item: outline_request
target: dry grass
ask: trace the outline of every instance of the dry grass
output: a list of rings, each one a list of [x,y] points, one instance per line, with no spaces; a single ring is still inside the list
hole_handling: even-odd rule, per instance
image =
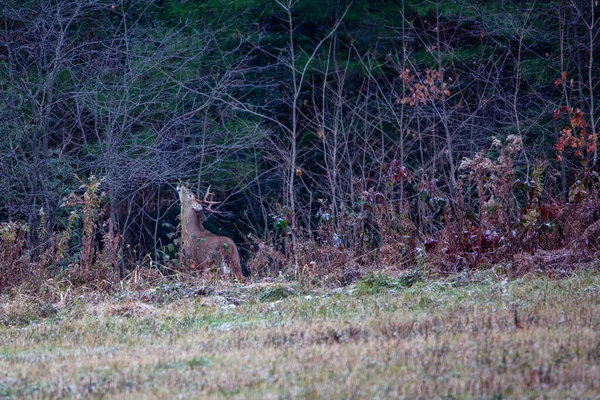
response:
[[[186,398],[390,398],[409,397],[502,398],[506,397],[597,398],[600,394],[600,278],[591,272],[556,281],[540,278],[526,278],[510,282],[497,279],[490,274],[443,282],[418,283],[408,289],[401,281],[380,277],[335,290],[308,290],[281,282],[197,289],[159,287],[107,297],[76,299],[46,318],[11,320],[7,310],[20,308],[7,301],[0,316],[0,397],[19,398],[91,397],[96,398],[173,398],[176,393]]]

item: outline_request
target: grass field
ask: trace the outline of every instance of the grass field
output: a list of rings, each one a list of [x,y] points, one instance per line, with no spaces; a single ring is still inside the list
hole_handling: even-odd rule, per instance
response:
[[[45,305],[21,297],[1,299],[0,314],[0,398],[57,398],[61,397],[124,398],[328,398],[341,399],[364,398],[600,398],[600,277],[589,272],[558,280],[531,277],[513,281],[496,278],[489,272],[437,282],[418,282],[410,287],[410,280],[370,276],[351,286],[335,289],[318,289],[277,281],[202,287],[189,283],[158,283],[151,287],[108,295],[93,293],[78,295],[65,304]]]

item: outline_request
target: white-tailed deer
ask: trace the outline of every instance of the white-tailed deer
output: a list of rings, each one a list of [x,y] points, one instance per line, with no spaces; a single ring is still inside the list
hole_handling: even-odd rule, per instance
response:
[[[230,238],[213,234],[203,227],[203,223],[206,219],[205,211],[211,211],[212,205],[219,203],[209,200],[210,192],[210,186],[203,199],[199,200],[188,188],[180,184],[177,189],[181,203],[181,227],[182,231],[181,244],[183,257],[182,262],[189,267],[203,271],[216,268],[223,274],[231,273],[238,279],[242,278],[239,254],[236,246]]]

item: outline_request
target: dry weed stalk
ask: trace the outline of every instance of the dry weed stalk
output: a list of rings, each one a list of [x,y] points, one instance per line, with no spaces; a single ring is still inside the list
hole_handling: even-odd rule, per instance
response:
[[[26,225],[15,222],[0,223],[0,289],[11,286],[15,286],[30,279],[30,275],[33,271],[30,270],[30,258],[26,250],[26,238],[30,228]]]

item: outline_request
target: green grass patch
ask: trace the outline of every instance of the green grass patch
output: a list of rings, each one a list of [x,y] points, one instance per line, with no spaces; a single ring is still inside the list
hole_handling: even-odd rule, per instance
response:
[[[279,286],[272,288],[267,288],[262,290],[259,296],[259,300],[263,302],[271,302],[281,300],[295,295],[295,292],[291,288],[283,286]]]
[[[391,277],[380,273],[374,274],[368,274],[363,278],[356,282],[356,286],[360,295],[369,295],[376,294],[391,290],[394,290],[413,287],[412,286],[421,280],[421,275],[416,271],[409,271],[397,277]]]

